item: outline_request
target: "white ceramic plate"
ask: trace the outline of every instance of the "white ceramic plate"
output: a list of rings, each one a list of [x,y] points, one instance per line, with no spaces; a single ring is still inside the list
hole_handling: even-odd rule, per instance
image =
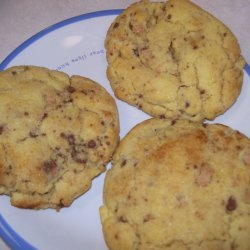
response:
[[[50,209],[38,211],[19,209],[11,206],[7,196],[0,196],[0,235],[12,249],[37,249],[56,250],[67,249],[78,250],[76,249],[98,250],[107,249],[103,237],[99,214],[99,208],[102,204],[102,195],[103,183],[105,174],[103,174],[93,181],[92,188],[85,194],[73,202],[70,208],[64,208],[59,212]],[[109,10],[82,15],[64,21],[52,26],[47,29],[42,31],[26,41],[10,54],[0,65],[0,70],[15,65],[31,64],[46,67],[63,71],[71,75],[76,74],[82,75],[90,78],[100,83],[113,95],[110,86],[106,77],[106,69],[107,65],[105,56],[104,41],[106,34],[108,28],[115,17],[122,10]],[[250,136],[250,79],[247,73],[250,71],[247,65],[244,76],[244,84],[242,92],[239,98],[234,106],[222,116],[218,117],[215,121],[228,125]],[[149,117],[142,112],[116,99],[120,117],[121,130],[120,137],[122,138],[133,126]]]

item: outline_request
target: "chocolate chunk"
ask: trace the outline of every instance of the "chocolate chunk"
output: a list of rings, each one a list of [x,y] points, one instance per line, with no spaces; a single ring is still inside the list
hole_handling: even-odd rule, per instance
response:
[[[148,214],[144,216],[143,221],[145,223],[155,218],[153,216],[152,214]]]
[[[230,212],[234,211],[237,207],[237,203],[234,197],[230,196],[227,202],[226,206],[226,210]]]
[[[2,134],[4,130],[4,126],[2,126],[4,125],[0,126],[0,136]]]
[[[207,92],[203,89],[204,90],[200,90],[200,94],[202,95],[206,93]]]
[[[138,48],[134,49],[133,50],[134,54],[138,57],[139,57],[139,52]]]
[[[120,216],[119,219],[119,221],[123,223],[127,223],[128,221],[124,216]]]
[[[130,21],[129,25],[129,29],[132,30],[133,30],[133,26]]]
[[[82,159],[76,156],[79,156],[76,154],[77,155],[73,155],[72,159],[76,162],[82,164],[84,164],[88,161],[86,159]]]
[[[71,156],[74,161],[81,164],[84,164],[88,161],[85,159],[85,155],[80,153],[82,152],[79,151],[79,149],[78,151],[74,145],[71,149]]]
[[[121,167],[125,166],[127,162],[126,159],[124,159],[121,164]]]
[[[89,93],[85,90],[81,90],[81,94],[82,92],[85,96],[86,95]]]
[[[76,90],[74,87],[70,86],[68,86],[67,89],[68,92],[71,93],[75,92]]]
[[[170,49],[168,49],[171,56],[174,62],[175,60],[176,62],[176,54],[175,50],[173,46],[173,42],[171,41],[169,48]]]
[[[70,98],[63,101],[64,105],[65,104],[73,102],[73,100],[74,99]]]
[[[114,29],[116,29],[119,25],[120,24],[116,22],[113,26]]]
[[[175,123],[176,125],[176,120],[172,120],[171,123],[172,127]]]
[[[57,165],[55,161],[53,160],[48,160],[50,161],[45,161],[43,165],[43,169],[46,174],[53,174],[51,175],[55,174],[55,173],[57,169]]]
[[[38,136],[34,131],[30,131],[29,134],[30,137],[34,138],[38,137]]]
[[[87,160],[83,158],[81,158],[81,156],[79,152],[74,150],[73,150],[71,154],[72,159],[76,162],[79,163],[81,163],[82,164],[87,162]]]
[[[89,149],[90,148],[95,148],[96,146],[96,142],[94,140],[90,140],[87,145]]]
[[[67,135],[63,132],[59,135],[63,138],[66,139],[69,145],[74,145],[75,143],[75,139],[73,134],[69,134]]]

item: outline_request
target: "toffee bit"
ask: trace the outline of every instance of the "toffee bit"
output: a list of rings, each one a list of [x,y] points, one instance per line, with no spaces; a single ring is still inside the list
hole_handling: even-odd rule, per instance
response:
[[[211,182],[213,177],[213,170],[209,165],[208,163],[203,163],[200,169],[199,170],[198,177],[197,175],[195,182],[196,180],[196,184],[202,187],[208,186]]]

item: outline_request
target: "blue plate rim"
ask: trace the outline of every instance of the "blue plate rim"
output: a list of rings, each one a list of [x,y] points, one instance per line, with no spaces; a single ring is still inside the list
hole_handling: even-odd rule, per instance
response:
[[[246,62],[244,69],[250,78],[250,67],[248,63]]]
[[[41,38],[54,31],[61,28],[74,23],[89,19],[94,18],[106,16],[117,15],[119,14],[124,10],[120,9],[111,9],[109,10],[104,10],[93,12],[83,14],[69,18],[54,24],[42,30],[29,38],[22,43],[15,49],[1,62],[0,67],[0,71],[6,69],[9,63],[18,55],[24,50],[35,42]],[[19,235],[17,234],[0,213],[0,236],[9,247],[13,250],[35,250],[36,248],[26,241]]]

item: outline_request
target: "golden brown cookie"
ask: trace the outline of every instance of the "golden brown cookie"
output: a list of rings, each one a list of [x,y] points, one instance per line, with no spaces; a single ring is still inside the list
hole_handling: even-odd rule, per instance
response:
[[[21,66],[10,68],[0,73],[0,194],[10,195],[12,205],[23,208],[32,208],[36,209],[45,208],[59,208],[70,205],[74,199],[90,189],[92,179],[104,171],[106,165],[110,160],[118,141],[119,127],[117,110],[115,102],[103,87],[89,79],[79,76],[70,77],[64,73],[34,66]]]
[[[144,0],[130,6],[115,19],[108,31],[105,43],[108,64],[107,75],[116,96],[120,99],[139,108],[152,116],[173,119],[182,118],[197,121],[207,119],[212,120],[217,116],[225,112],[236,100],[240,93],[242,84],[242,72],[245,62],[241,55],[241,51],[236,38],[224,24],[207,12],[188,0],[170,0],[165,3]]]
[[[183,120],[177,122],[154,118],[143,122],[132,129],[129,133],[121,142],[113,157],[113,165],[106,175],[104,190],[104,204],[100,210],[104,235],[109,249],[132,250],[164,249],[179,250],[227,250],[231,249],[246,250],[250,249],[250,139],[237,131],[223,125],[216,124],[212,125],[204,125]]]

